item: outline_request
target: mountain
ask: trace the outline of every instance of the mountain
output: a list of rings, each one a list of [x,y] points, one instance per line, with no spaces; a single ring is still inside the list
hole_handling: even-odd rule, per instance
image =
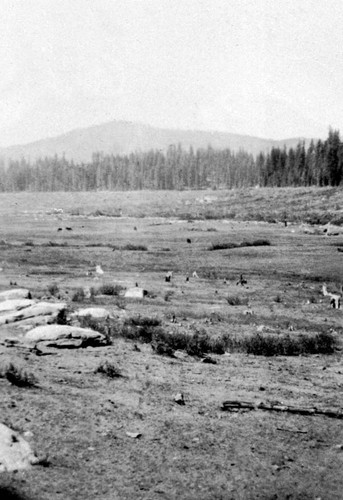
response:
[[[216,149],[230,148],[233,152],[242,149],[255,155],[262,151],[266,151],[273,147],[287,147],[296,146],[301,139],[308,143],[308,139],[299,138],[280,140],[282,141],[263,139],[251,136],[220,132],[164,129],[156,128],[147,125],[123,121],[112,121],[107,123],[86,128],[76,129],[60,136],[44,139],[24,145],[17,145],[4,148],[0,148],[0,157],[18,159],[24,158],[32,160],[48,156],[63,155],[68,159],[72,159],[76,162],[90,162],[93,152],[102,152],[106,154],[125,154],[137,151],[146,151],[150,149],[157,149],[165,151],[169,145],[176,145],[181,144],[183,148],[187,149],[192,145],[194,149],[205,148],[209,145]]]

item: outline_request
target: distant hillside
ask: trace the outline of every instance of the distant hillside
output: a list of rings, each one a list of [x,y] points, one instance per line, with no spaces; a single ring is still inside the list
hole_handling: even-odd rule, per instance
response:
[[[85,128],[77,129],[59,136],[40,140],[29,144],[12,146],[0,149],[0,156],[7,158],[18,159],[24,158],[34,160],[40,157],[52,156],[56,154],[60,156],[64,155],[68,159],[72,159],[76,162],[86,162],[90,160],[93,152],[103,152],[107,154],[125,154],[137,151],[146,151],[150,149],[166,150],[170,144],[176,145],[180,143],[183,148],[205,148],[209,145],[216,149],[222,149],[229,148],[233,151],[244,150],[255,155],[262,151],[269,151],[272,147],[295,146],[302,138],[286,139],[281,141],[277,141],[242,135],[220,132],[162,129],[152,127],[147,125],[121,121],[113,121],[108,123]]]

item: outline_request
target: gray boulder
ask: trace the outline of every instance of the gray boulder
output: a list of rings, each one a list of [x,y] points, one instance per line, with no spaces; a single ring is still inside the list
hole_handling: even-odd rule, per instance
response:
[[[16,289],[9,290],[1,292],[0,293],[0,301],[2,301],[14,299],[21,299],[30,298],[30,291],[26,289],[18,288]]]
[[[45,345],[49,347],[72,348],[92,346],[102,346],[107,344],[108,342],[104,335],[94,330],[74,326],[64,325],[47,325],[45,326],[39,326],[31,330],[25,334],[23,341],[27,343],[35,343],[44,342]]]
[[[39,461],[33,452],[28,442],[18,433],[12,430],[1,422],[0,424],[0,473],[5,472],[17,471],[17,470],[30,468],[33,465],[37,464]]]

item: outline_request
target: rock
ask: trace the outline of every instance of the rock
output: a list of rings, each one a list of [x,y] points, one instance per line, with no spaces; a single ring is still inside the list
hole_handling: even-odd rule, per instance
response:
[[[39,326],[27,332],[23,339],[25,342],[32,343],[44,342],[48,347],[69,348],[74,348],[92,346],[98,346],[107,345],[108,341],[104,335],[94,330],[72,326],[66,325],[49,325],[45,326]]]
[[[11,311],[21,310],[22,309],[32,305],[36,302],[35,301],[31,299],[9,299],[11,300],[6,300],[2,302],[0,302],[0,313]]]
[[[87,308],[81,309],[72,314],[72,317],[80,317],[91,316],[92,318],[99,319],[107,319],[111,317],[111,313],[104,308],[88,307],[90,308]]]
[[[31,295],[29,290],[25,289],[18,288],[16,289],[9,290],[1,292],[0,293],[0,301],[4,301],[14,299],[23,299],[30,298]]]
[[[175,395],[174,400],[177,404],[181,405],[185,405],[184,397],[182,393],[179,393]]]
[[[37,464],[39,461],[33,452],[28,442],[18,433],[12,430],[4,424],[0,423],[0,472],[10,472],[29,468],[33,465]]]
[[[128,437],[135,438],[139,438],[143,435],[141,433],[137,432],[131,432],[127,431],[126,434]]]
[[[38,316],[47,316],[55,314],[57,315],[59,312],[67,307],[67,304],[63,302],[58,303],[44,302],[40,302],[25,308],[19,311],[12,313],[5,314],[0,316],[0,324],[10,323]]]
[[[142,289],[144,288],[137,287],[133,287],[135,288],[128,289],[125,293],[124,297],[127,298],[133,298],[142,299],[148,294],[147,290]]]

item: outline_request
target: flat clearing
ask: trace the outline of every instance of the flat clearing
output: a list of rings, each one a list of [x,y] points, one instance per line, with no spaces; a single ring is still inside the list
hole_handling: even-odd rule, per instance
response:
[[[172,334],[205,332],[215,339],[225,336],[238,340],[258,335],[292,336],[332,333],[338,346],[331,355],[259,356],[234,349],[210,356],[217,364],[203,363],[201,358],[178,350],[174,358],[157,354],[152,345],[118,337],[107,347],[55,350],[54,355],[40,356],[21,348],[0,346],[0,371],[10,362],[35,375],[38,388],[19,388],[0,377],[1,421],[22,432],[30,431],[32,446],[39,456],[46,457],[47,467],[39,465],[27,471],[0,474],[0,493],[13,486],[19,498],[34,500],[81,499],[195,499],[342,499],[343,433],[342,420],[320,416],[306,416],[257,410],[233,412],[220,410],[224,400],[279,402],[291,406],[343,409],[343,374],[342,359],[343,309],[333,309],[321,290],[324,281],[330,290],[339,290],[343,275],[343,233],[328,237],[319,226],[303,226],[302,221],[318,218],[322,224],[342,218],[342,189],[299,189],[195,192],[87,193],[17,193],[0,195],[0,291],[18,287],[30,288],[34,298],[51,297],[50,289],[73,309],[94,305],[124,312],[125,317],[158,318],[164,331]],[[70,300],[78,289],[120,284],[123,289],[136,288],[136,284],[149,292],[142,300],[100,295],[79,302]],[[95,371],[105,360],[115,365],[123,376],[111,379]],[[16,323],[0,326],[0,340],[23,334]],[[185,405],[178,405],[173,399],[178,392],[184,395]],[[105,273],[97,277],[95,267],[99,264]],[[170,282],[164,281],[167,271],[174,272]],[[241,274],[248,283],[236,285]],[[130,437],[127,432],[142,434],[139,438]]]

